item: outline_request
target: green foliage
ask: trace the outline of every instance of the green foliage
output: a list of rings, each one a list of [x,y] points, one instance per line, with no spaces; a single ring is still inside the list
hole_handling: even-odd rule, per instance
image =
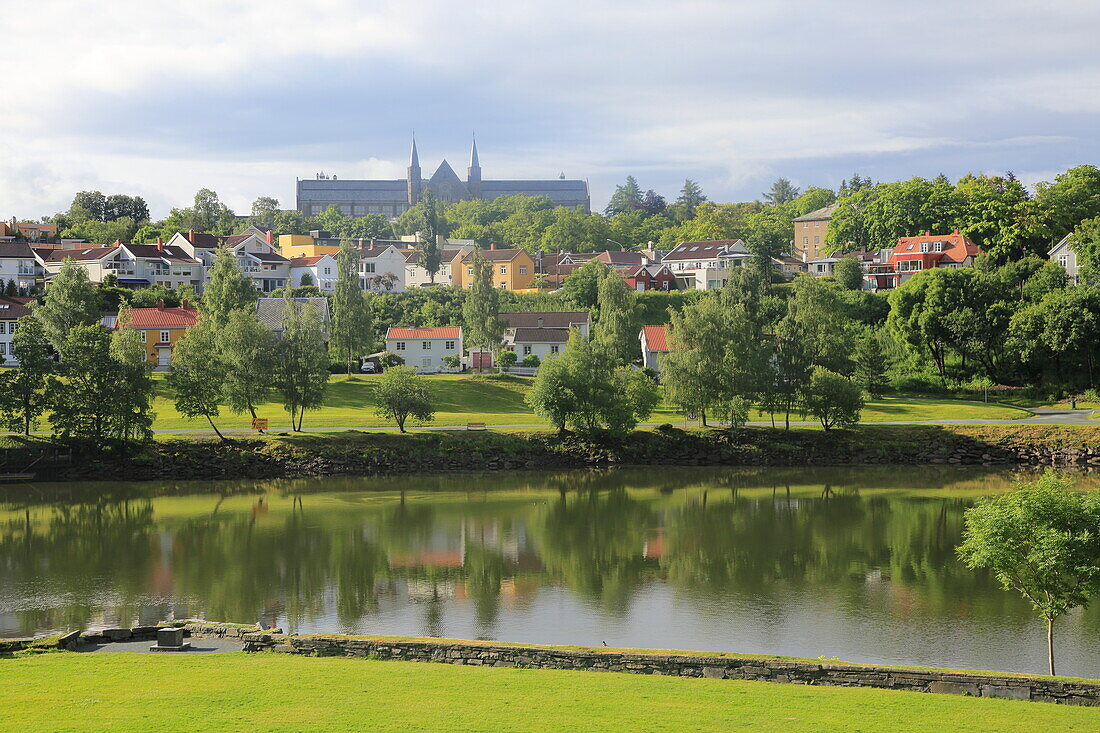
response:
[[[563,300],[572,307],[579,309],[590,310],[596,308],[599,300],[600,284],[610,274],[608,268],[600,260],[592,259],[568,275],[563,282],[561,295]]]
[[[616,367],[617,360],[604,345],[574,332],[564,352],[557,357],[547,360],[541,367],[526,401],[537,414],[547,419],[562,432],[568,427],[585,434],[593,434],[605,428],[614,436],[626,435],[656,407],[659,397],[653,381],[640,372]]]
[[[855,363],[854,379],[861,388],[873,397],[881,396],[887,385],[887,372],[889,367],[885,347],[878,333],[872,332],[864,335],[857,340],[853,359]]]
[[[824,430],[828,431],[835,427],[843,427],[852,426],[858,423],[864,404],[862,392],[859,387],[843,376],[820,367],[815,367],[810,380],[805,389],[804,404],[807,412],[818,418]]]
[[[338,273],[332,298],[332,322],[331,345],[335,354],[346,361],[348,373],[352,371],[352,365],[373,343],[373,337],[370,308],[360,287],[359,276],[359,251],[348,241],[343,241],[337,256]]]
[[[282,396],[284,408],[290,415],[294,431],[300,431],[306,410],[320,410],[328,384],[329,363],[325,341],[324,325],[319,309],[308,303],[300,303],[285,296],[283,310],[283,334],[276,348],[275,384]]]
[[[1072,247],[1076,255],[1081,277],[1084,281],[1094,285],[1100,284],[1100,217],[1094,217],[1080,222],[1075,228],[1072,238]]]
[[[770,203],[775,204],[784,204],[794,200],[799,196],[800,190],[796,187],[786,178],[778,178],[769,190],[761,195]]]
[[[463,333],[465,345],[470,350],[497,351],[503,336],[504,325],[499,316],[499,299],[498,290],[492,286],[492,263],[484,259],[477,250],[470,262],[473,272],[470,287],[466,294],[462,312],[464,328]]]
[[[257,406],[267,401],[271,391],[279,345],[275,336],[259,319],[253,308],[232,310],[225,326],[217,334],[218,357],[225,371],[222,387],[222,396],[227,406],[237,415],[247,411],[255,419]]]
[[[131,322],[131,309],[124,303],[118,313],[116,329],[110,334],[109,354],[116,364],[116,375],[121,388],[113,400],[113,406],[117,437],[126,441],[147,441],[152,439],[152,423],[155,416],[151,411],[153,387],[150,362],[146,359],[145,344],[139,331],[129,327]]]
[[[863,282],[863,271],[862,266],[858,260],[854,257],[842,257],[835,264],[833,273],[838,283],[844,288],[848,290],[858,291],[862,288]]]
[[[540,359],[537,355],[532,353],[524,357],[522,362],[522,366],[530,368],[538,368],[542,363]]]
[[[203,316],[210,321],[211,327],[218,330],[226,325],[231,311],[253,307],[259,295],[251,281],[242,271],[236,257],[227,249],[218,249],[215,254],[214,263],[210,270],[203,296]]]
[[[1034,482],[1020,485],[1016,492],[983,500],[966,512],[964,537],[957,553],[970,568],[989,568],[1006,589],[1016,590],[1028,600],[1048,625],[1048,657],[1050,674],[1055,674],[1053,646],[1053,621],[1076,607],[1087,605],[1100,588],[1100,494],[1073,492],[1068,481],[1050,471]]]
[[[169,386],[173,391],[176,410],[185,417],[204,417],[220,438],[224,439],[214,422],[220,411],[220,403],[229,366],[220,357],[216,334],[209,321],[203,318],[198,324],[189,329],[173,348],[171,368],[167,380]]]
[[[622,363],[629,363],[637,357],[639,325],[637,314],[636,292],[628,286],[623,278],[612,272],[608,272],[598,284],[598,297],[599,317],[595,327],[595,337]]]
[[[512,350],[505,350],[500,352],[497,358],[497,362],[499,366],[506,370],[516,364],[518,359],[517,354]]]
[[[639,209],[642,203],[642,192],[634,176],[627,176],[625,183],[616,187],[605,210],[605,215],[610,216]]]
[[[406,432],[405,424],[409,416],[426,423],[434,418],[433,400],[431,390],[425,378],[406,365],[388,367],[377,380],[374,398],[379,416],[384,418],[393,419],[402,433]]]
[[[0,422],[5,428],[28,436],[48,407],[49,398],[45,390],[48,377],[54,372],[55,364],[51,355],[51,346],[40,320],[32,316],[24,316],[17,321],[17,329],[12,337],[11,346],[12,355],[18,363],[17,368],[0,372]]]
[[[444,356],[442,360],[445,366],[452,370],[456,370],[460,368],[462,363],[462,357],[456,354]]]
[[[89,326],[100,321],[99,297],[95,287],[90,281],[86,270],[67,258],[58,273],[51,283],[44,304],[34,306],[34,314],[41,322],[46,335],[55,348],[61,352],[71,330],[78,326]]]

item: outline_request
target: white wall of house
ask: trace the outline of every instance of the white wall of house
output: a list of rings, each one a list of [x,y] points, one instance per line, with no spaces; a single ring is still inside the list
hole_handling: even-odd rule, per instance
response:
[[[16,320],[7,320],[0,317],[0,354],[4,359],[0,366],[7,367],[17,367],[19,363],[12,354],[11,343],[17,324]]]
[[[422,372],[459,371],[446,366],[443,361],[444,357],[455,355],[462,357],[463,349],[461,337],[454,338],[386,339],[386,349],[395,353],[403,359],[406,365]]]
[[[325,254],[315,264],[290,267],[292,286],[297,287],[301,285],[304,274],[309,273],[313,285],[323,292],[330,292],[334,291],[338,270],[338,265],[335,258]]]
[[[508,345],[517,354],[517,364],[521,363],[526,356],[533,354],[539,358],[540,362],[544,362],[549,358],[556,356],[565,349],[566,344],[562,343],[526,342],[516,342]]]
[[[406,284],[408,267],[403,254],[395,247],[391,245],[378,255],[373,257],[363,257],[360,261],[360,276],[363,289],[375,292],[402,292],[406,290]],[[390,284],[389,289],[380,281],[388,275],[392,275],[394,279],[385,278]]]
[[[1066,272],[1071,282],[1077,283],[1080,278],[1080,265],[1078,259],[1077,254],[1073,248],[1070,238],[1067,236],[1048,252],[1049,259],[1063,268]]]
[[[29,290],[34,287],[40,270],[34,257],[22,258],[11,257],[13,258],[0,258],[0,284],[5,285],[10,281],[16,282],[19,287]]]

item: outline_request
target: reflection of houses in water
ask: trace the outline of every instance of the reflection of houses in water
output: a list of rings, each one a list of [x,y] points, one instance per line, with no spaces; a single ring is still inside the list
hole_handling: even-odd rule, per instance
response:
[[[665,528],[662,527],[648,529],[646,540],[643,546],[642,554],[645,559],[659,559],[663,556],[665,549]]]

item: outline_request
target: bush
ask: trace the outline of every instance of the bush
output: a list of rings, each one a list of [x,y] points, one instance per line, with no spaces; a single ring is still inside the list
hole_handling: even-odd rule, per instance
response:
[[[820,420],[823,428],[827,431],[834,427],[852,426],[858,423],[864,404],[863,394],[859,387],[841,375],[820,367],[816,367],[810,380],[804,400],[806,410]]]
[[[533,354],[529,354],[523,359],[522,366],[532,368],[537,368],[541,365],[541,361],[537,355]]]
[[[500,353],[497,360],[500,367],[506,370],[517,363],[518,358],[515,352],[510,350],[505,350]]]
[[[458,369],[461,365],[461,357],[457,355],[448,355],[443,358],[444,365],[451,369]]]

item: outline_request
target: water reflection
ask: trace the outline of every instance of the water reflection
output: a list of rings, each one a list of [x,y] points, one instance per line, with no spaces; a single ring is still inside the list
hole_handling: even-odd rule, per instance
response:
[[[918,474],[890,469],[661,469],[364,479],[186,484],[91,484],[36,487],[31,499],[0,498],[0,636],[188,617],[272,623],[302,633],[321,631],[445,636],[559,643],[767,652],[885,662],[1041,671],[1042,633],[1026,603],[954,560],[964,510],[976,497],[1006,489],[1011,477],[998,473],[946,469]],[[1095,608],[1069,616],[1059,632],[1066,674],[1099,675],[1100,613]]]

